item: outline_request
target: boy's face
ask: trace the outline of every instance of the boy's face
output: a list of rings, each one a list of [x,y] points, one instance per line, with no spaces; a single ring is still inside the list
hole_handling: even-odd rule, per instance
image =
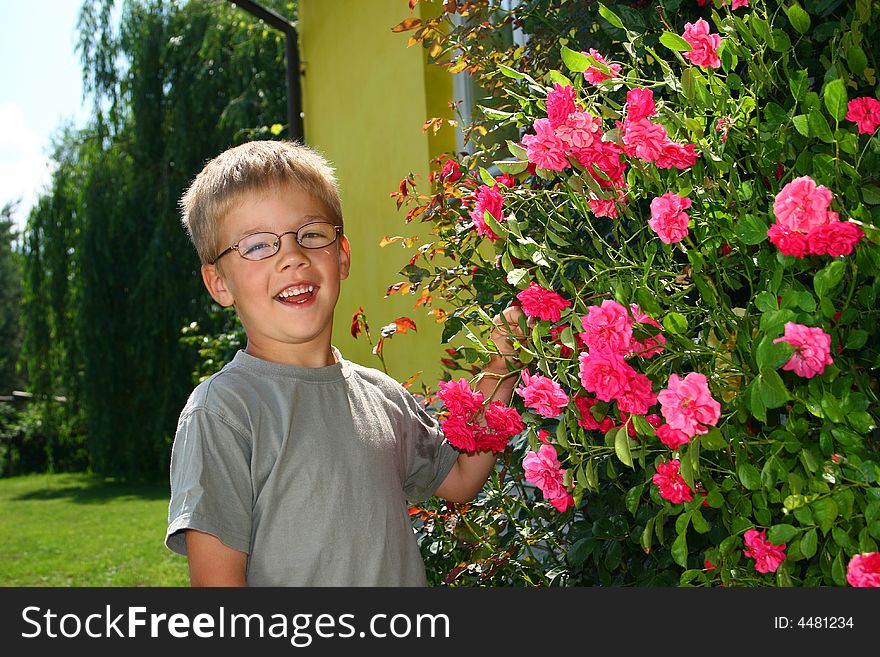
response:
[[[340,290],[340,282],[349,274],[350,252],[347,240],[342,236],[329,246],[308,250],[298,244],[293,234],[283,235],[277,254],[262,260],[246,260],[236,251],[227,253],[216,265],[202,265],[203,280],[212,297],[222,306],[234,305],[248,336],[247,353],[270,361],[315,367],[329,364],[333,314]],[[220,232],[220,252],[252,233],[264,231],[281,234],[317,221],[333,222],[324,204],[308,193],[291,185],[244,194],[223,219]]]

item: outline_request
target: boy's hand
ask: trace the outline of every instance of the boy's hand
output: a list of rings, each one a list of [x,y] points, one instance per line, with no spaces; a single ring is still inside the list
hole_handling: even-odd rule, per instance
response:
[[[524,343],[526,337],[519,325],[519,319],[525,315],[519,306],[509,306],[501,313],[493,318],[494,327],[490,333],[490,338],[501,354],[493,354],[487,369],[503,373],[509,372],[508,361],[512,364],[519,364],[518,357],[518,351],[513,343],[512,338]]]

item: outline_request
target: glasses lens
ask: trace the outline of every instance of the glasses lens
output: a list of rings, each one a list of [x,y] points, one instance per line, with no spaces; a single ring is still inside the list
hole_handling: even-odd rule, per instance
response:
[[[299,244],[305,248],[321,248],[330,245],[336,240],[337,234],[335,225],[327,222],[314,222],[306,225],[300,228],[297,233],[297,237]]]
[[[260,260],[270,257],[276,253],[279,240],[275,234],[271,233],[257,233],[244,237],[238,244],[238,250],[240,255],[244,258],[250,260]]]

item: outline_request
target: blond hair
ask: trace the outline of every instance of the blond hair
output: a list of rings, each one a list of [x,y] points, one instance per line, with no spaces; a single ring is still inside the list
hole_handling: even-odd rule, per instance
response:
[[[266,140],[248,142],[229,149],[210,160],[197,175],[180,200],[183,224],[203,264],[210,263],[220,250],[219,235],[222,220],[243,193],[258,191],[276,186],[295,185],[324,203],[335,225],[343,226],[340,196],[334,170],[324,156],[314,149],[295,142]]]

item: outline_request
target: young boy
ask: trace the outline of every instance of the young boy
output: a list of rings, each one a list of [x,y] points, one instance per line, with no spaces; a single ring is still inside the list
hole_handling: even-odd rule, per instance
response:
[[[455,502],[471,501],[483,486],[496,461],[493,453],[461,454],[444,440],[439,426],[400,384],[381,372],[346,361],[331,343],[333,318],[342,280],[349,275],[351,248],[345,236],[335,172],[315,150],[285,141],[256,141],[227,150],[205,165],[181,200],[182,220],[200,256],[202,280],[213,299],[222,306],[234,306],[247,334],[247,345],[220,371],[196,387],[181,413],[171,457],[171,495],[166,546],[187,556],[192,586],[426,586],[424,567],[407,511],[407,503],[436,495]],[[501,325],[516,326],[520,311],[509,307],[491,337],[499,349],[478,385],[486,397],[509,403],[515,377],[505,377],[513,347]]]

